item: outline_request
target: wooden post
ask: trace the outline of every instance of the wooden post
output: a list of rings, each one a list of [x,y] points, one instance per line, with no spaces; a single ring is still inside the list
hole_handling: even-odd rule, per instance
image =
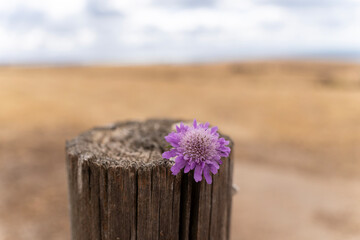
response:
[[[72,240],[92,240],[96,239],[109,240],[134,240],[159,239],[172,240],[203,239],[212,239],[216,240],[229,239],[232,192],[232,178],[233,160],[231,156],[223,161],[219,172],[213,178],[213,184],[209,185],[203,180],[197,184],[194,180],[192,173],[173,176],[170,170],[172,162],[161,157],[167,146],[164,136],[171,132],[179,121],[158,119],[141,122],[121,122],[108,127],[96,128],[82,134],[67,143],[66,148],[69,191]],[[229,137],[223,136],[230,141],[231,149],[233,144]]]

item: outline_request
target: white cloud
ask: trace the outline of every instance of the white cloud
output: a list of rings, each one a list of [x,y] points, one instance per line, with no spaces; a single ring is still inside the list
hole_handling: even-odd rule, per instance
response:
[[[157,62],[229,59],[233,58],[291,56],[306,54],[345,54],[354,52],[356,58],[360,58],[356,53],[360,55],[360,3],[354,0],[322,0],[318,1],[282,0],[201,0],[195,4],[191,1],[173,0],[169,1],[151,0],[118,1],[114,0],[82,0],[78,1],[68,0],[14,0],[0,2],[0,62],[81,62],[85,61],[98,62],[104,61],[113,62]]]
[[[19,9],[30,9],[33,11],[37,11],[45,13],[48,17],[52,19],[57,20],[63,19],[70,16],[81,13],[86,5],[86,0],[45,0],[47,1],[41,0],[33,0],[29,1],[25,0],[12,0],[10,1],[1,1],[0,6],[0,12],[5,13],[9,13],[10,14],[15,11]]]

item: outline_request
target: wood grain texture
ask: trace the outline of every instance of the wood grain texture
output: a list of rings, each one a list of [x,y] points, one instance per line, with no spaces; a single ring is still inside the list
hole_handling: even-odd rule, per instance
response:
[[[80,135],[66,144],[72,240],[88,240],[99,239],[103,240],[144,239],[155,240],[220,239],[229,239],[232,190],[232,170],[233,166],[232,155],[228,158],[224,159],[218,174],[213,177],[213,184],[209,185],[204,180],[198,183],[194,181],[192,173],[173,176],[170,170],[173,163],[161,157],[168,145],[163,137],[173,130],[178,120],[155,119],[142,122],[122,122],[106,127],[95,128]],[[230,141],[230,147],[233,148],[233,143],[228,137],[223,136]]]

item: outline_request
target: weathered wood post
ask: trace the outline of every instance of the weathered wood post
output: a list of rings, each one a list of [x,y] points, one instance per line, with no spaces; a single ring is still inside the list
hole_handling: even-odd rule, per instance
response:
[[[66,147],[70,202],[70,208],[72,240],[90,240],[94,239],[111,240],[130,240],[163,239],[169,240],[202,239],[212,239],[216,240],[229,239],[232,192],[232,176],[233,160],[231,156],[223,161],[219,173],[213,176],[213,183],[209,186],[204,179],[200,183],[195,182],[191,173],[187,174],[181,173],[174,177],[170,170],[172,162],[162,158],[161,154],[169,144],[163,139],[179,121],[171,120],[149,120],[144,122],[126,122],[118,123],[108,127],[96,128],[82,134],[67,143]],[[231,149],[234,144],[230,141]]]

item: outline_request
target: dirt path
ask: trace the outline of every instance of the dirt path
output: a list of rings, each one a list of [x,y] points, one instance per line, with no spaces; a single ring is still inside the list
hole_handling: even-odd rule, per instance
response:
[[[292,170],[276,169],[255,164],[238,163],[235,169],[235,181],[239,188],[239,192],[235,195],[232,228],[232,240],[261,240],[276,239],[299,240],[309,239],[342,240],[360,239],[360,179],[345,179],[308,176]]]

